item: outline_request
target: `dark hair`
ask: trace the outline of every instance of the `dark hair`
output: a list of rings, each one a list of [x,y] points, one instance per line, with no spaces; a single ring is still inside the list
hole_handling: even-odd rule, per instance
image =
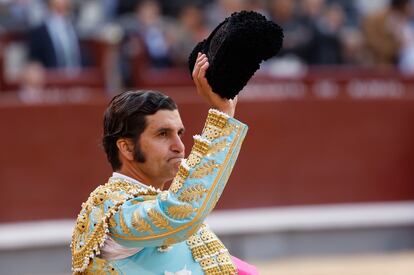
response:
[[[114,97],[109,104],[104,114],[103,129],[103,146],[108,159],[114,171],[119,169],[122,164],[118,155],[118,149],[116,143],[119,138],[131,138],[135,144],[135,159],[142,162],[146,160],[140,151],[139,144],[139,138],[146,128],[146,116],[155,114],[159,110],[173,110],[177,109],[176,103],[169,97],[159,92],[153,91],[129,91],[120,94]]]

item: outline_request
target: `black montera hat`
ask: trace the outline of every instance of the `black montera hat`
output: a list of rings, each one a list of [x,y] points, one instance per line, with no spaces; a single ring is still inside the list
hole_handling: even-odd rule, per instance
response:
[[[197,57],[198,51],[206,54],[210,64],[206,73],[206,77],[212,89],[222,97],[230,99],[234,98],[243,88],[254,74],[260,67],[260,63],[276,55],[282,47],[283,39],[283,31],[280,26],[271,21],[267,20],[264,16],[256,12],[250,11],[243,11],[234,13],[215,28],[208,38],[198,43],[193,50],[189,57],[189,64],[190,74],[192,73]]]

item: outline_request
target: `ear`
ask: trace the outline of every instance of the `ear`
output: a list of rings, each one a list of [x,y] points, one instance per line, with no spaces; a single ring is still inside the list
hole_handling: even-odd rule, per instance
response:
[[[133,146],[131,139],[121,138],[117,140],[116,144],[118,149],[121,156],[126,159],[132,161],[134,160],[134,155],[133,151],[134,145]]]

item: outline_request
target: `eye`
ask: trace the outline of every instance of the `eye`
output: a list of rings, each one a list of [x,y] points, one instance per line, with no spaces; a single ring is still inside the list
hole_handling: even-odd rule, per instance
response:
[[[159,134],[159,136],[163,137],[167,137],[167,131],[161,131]]]

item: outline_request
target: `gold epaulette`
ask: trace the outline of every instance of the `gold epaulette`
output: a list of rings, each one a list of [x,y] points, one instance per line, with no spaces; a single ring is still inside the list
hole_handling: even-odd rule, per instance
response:
[[[119,210],[120,206],[128,200],[138,196],[147,195],[157,195],[160,191],[153,188],[145,189],[124,181],[114,181],[100,186],[93,191],[86,202],[82,204],[82,208],[76,222],[76,225],[72,235],[71,247],[72,257],[72,271],[75,273],[83,272],[88,266],[90,262],[95,256],[100,254],[100,249],[103,245],[107,237],[109,221],[112,216]],[[104,205],[108,199],[112,202],[105,212]]]

